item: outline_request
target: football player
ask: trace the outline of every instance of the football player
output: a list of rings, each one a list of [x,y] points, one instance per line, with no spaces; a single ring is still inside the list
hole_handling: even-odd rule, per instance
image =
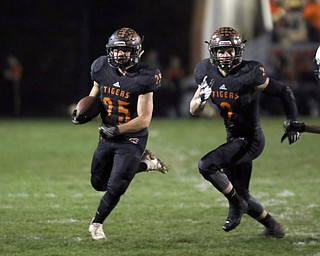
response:
[[[127,190],[136,173],[142,170],[156,170],[166,173],[167,167],[146,148],[148,137],[148,127],[152,119],[153,105],[153,95],[161,85],[161,74],[159,69],[143,64],[140,59],[143,53],[142,44],[142,38],[132,28],[123,27],[114,32],[108,40],[106,47],[107,54],[100,57],[94,61],[91,67],[91,76],[93,81],[93,86],[89,95],[100,98],[104,108],[101,114],[102,124],[99,128],[99,141],[93,156],[91,166],[91,185],[96,190],[105,192],[94,216],[89,226],[89,231],[94,240],[105,239],[105,234],[101,226],[118,203],[121,197]],[[72,122],[77,123],[82,120],[80,116],[74,113]]]
[[[211,57],[200,61],[196,66],[194,74],[198,87],[190,103],[190,113],[197,116],[204,108],[208,100],[215,104],[223,118],[227,136],[225,143],[209,152],[199,160],[198,165],[199,171],[204,179],[208,180],[214,187],[226,197],[229,203],[229,211],[223,227],[226,232],[233,230],[238,226],[245,212],[266,227],[262,236],[281,238],[285,235],[284,229],[249,192],[249,187],[252,168],[252,161],[262,153],[265,143],[264,135],[260,125],[258,108],[260,94],[263,93],[281,98],[282,103],[288,120],[297,120],[297,109],[293,93],[289,87],[269,77],[261,63],[254,61],[248,61],[241,59],[245,48],[245,42],[242,37],[233,27],[219,27],[212,35],[207,45]],[[299,139],[299,132],[292,132],[287,137],[290,145]]]
[[[320,125],[310,124],[306,124],[302,122],[301,123],[294,121],[289,122],[285,121],[284,124],[284,130],[285,134],[292,132],[297,132],[301,133],[305,132],[310,133],[320,134]],[[314,74],[316,79],[320,85],[320,46],[319,46],[316,52],[314,60],[315,66]]]

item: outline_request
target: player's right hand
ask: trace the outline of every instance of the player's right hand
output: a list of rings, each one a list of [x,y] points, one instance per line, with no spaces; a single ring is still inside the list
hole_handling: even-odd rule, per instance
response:
[[[86,116],[79,114],[77,114],[77,110],[75,109],[72,114],[71,117],[71,121],[72,119],[73,124],[77,125],[84,124],[92,120]]]
[[[211,85],[212,87],[213,80],[211,80],[210,85],[207,83],[207,76],[205,76],[200,86],[199,98],[201,103],[207,101],[209,98],[212,92]]]

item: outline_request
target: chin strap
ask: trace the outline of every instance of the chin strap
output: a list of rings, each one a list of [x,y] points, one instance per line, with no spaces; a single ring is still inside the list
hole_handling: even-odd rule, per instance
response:
[[[121,75],[125,76],[127,74],[126,70],[122,70],[119,66],[117,69]]]
[[[144,52],[144,50],[142,50],[139,54],[139,60]]]

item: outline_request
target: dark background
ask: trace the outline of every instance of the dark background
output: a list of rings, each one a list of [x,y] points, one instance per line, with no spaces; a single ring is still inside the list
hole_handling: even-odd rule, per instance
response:
[[[161,70],[163,77],[161,90],[154,97],[154,116],[189,117],[188,105],[195,88],[191,61],[192,51],[191,47],[192,40],[199,43],[202,39],[194,38],[192,29],[194,8],[197,0],[94,0],[90,1],[62,0],[1,0],[0,8],[0,117],[22,116],[27,117],[70,116],[70,106],[89,93],[92,86],[90,75],[90,64],[98,57],[105,54],[105,45],[110,35],[121,27],[131,27],[144,37],[143,47],[145,51],[142,57],[143,62],[147,60],[148,54],[155,50],[158,54],[158,63],[154,64]],[[320,113],[320,87],[314,79],[312,62],[319,42],[312,42],[302,36],[306,23],[302,18],[302,5],[300,9],[288,9],[280,24],[274,24],[273,42],[265,44],[258,39],[253,40],[255,47],[246,47],[245,55],[251,53],[259,57],[267,55],[263,61],[253,56],[249,57],[260,61],[267,66],[268,75],[287,83],[295,93],[299,114],[317,117]],[[12,54],[23,66],[23,78],[19,81],[21,104],[18,110],[14,98],[15,92],[14,87],[15,83],[4,75],[8,69],[8,58]],[[261,97],[261,113],[268,115],[282,115],[283,111],[279,100],[268,97]],[[173,79],[168,76],[167,68],[173,55],[179,57],[185,74],[181,77]],[[268,54],[264,52],[268,45]]]
[[[43,1],[37,0],[31,1],[5,0],[0,2],[0,20],[1,24],[0,37],[0,61],[1,74],[7,67],[7,57],[12,54],[20,61],[24,69],[21,84],[21,116],[51,116],[67,114],[66,110],[69,104],[76,102],[82,97],[88,94],[92,86],[89,72],[92,61],[99,56],[105,54],[105,45],[109,36],[120,27],[131,27],[145,38],[143,46],[146,53],[155,48],[158,52],[161,66],[165,67],[172,55],[178,55],[182,60],[182,65],[188,68],[189,60],[192,13],[193,0],[175,1],[179,4],[173,4],[172,0],[155,1],[151,0],[111,0],[79,1],[71,0]],[[11,116],[13,112],[13,83],[0,74],[0,116]]]

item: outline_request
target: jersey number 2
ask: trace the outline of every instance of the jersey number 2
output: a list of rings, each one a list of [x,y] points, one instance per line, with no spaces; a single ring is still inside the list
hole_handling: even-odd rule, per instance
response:
[[[227,102],[221,102],[220,104],[220,108],[228,111],[227,114],[227,119],[228,123],[231,123],[231,119],[232,115],[233,114],[231,105]]]

